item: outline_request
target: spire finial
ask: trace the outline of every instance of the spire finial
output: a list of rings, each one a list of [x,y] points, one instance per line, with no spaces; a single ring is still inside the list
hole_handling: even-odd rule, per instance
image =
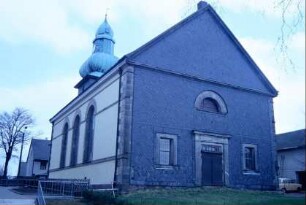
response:
[[[105,21],[107,21],[108,11],[109,10],[111,9],[107,8],[105,14]]]

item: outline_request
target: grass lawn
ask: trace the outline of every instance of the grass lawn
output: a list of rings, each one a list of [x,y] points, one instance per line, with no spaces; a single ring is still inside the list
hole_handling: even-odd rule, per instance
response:
[[[91,203],[85,202],[84,202],[81,200],[71,200],[61,199],[63,200],[57,199],[47,199],[46,201],[47,205],[88,205]]]
[[[224,188],[212,188],[206,187],[208,188],[172,189],[163,189],[149,190],[139,191],[129,194],[120,196],[119,199],[121,200],[130,202],[132,204],[187,204],[220,205],[242,205],[246,204],[251,205],[257,205],[273,204],[278,205],[301,204],[305,204],[305,197],[293,197],[275,192],[252,191],[248,190],[240,190]]]
[[[138,204],[153,205],[157,204],[168,205],[197,205],[195,204],[202,205],[305,205],[305,198],[302,196],[296,196],[284,195],[280,193],[274,192],[253,191],[245,190],[240,190],[224,188],[208,188],[193,188],[185,189],[187,188],[165,189],[155,189],[136,191],[132,193],[118,196],[116,200],[117,203],[106,203],[109,204],[125,204],[134,205]],[[59,201],[50,203],[47,205],[73,205],[71,204],[80,205],[103,205],[103,197],[98,197],[86,202],[84,201],[74,202],[68,203],[66,200],[63,204]],[[96,192],[95,195],[99,195]]]

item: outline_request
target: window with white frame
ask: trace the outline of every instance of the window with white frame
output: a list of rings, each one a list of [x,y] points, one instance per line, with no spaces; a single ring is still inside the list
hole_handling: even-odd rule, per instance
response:
[[[156,162],[158,165],[165,166],[172,166],[177,164],[177,137],[176,135],[164,134],[157,134],[156,158],[157,158]]]
[[[243,147],[243,168],[244,172],[257,172],[257,146],[252,144],[244,144]]]

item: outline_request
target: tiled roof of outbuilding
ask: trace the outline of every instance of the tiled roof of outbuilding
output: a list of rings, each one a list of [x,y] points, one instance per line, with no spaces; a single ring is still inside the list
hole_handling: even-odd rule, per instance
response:
[[[305,147],[305,129],[301,129],[303,130],[299,130],[281,134],[276,135],[276,144],[277,150],[291,149],[294,148]]]
[[[33,159],[36,160],[49,160],[50,152],[50,140],[34,139],[32,139],[31,144],[32,149],[33,153]]]

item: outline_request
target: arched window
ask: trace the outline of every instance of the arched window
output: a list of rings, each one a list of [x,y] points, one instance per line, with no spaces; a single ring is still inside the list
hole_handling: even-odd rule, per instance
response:
[[[85,141],[84,146],[84,153],[83,162],[86,163],[91,161],[92,160],[93,152],[93,142],[94,124],[94,113],[95,109],[93,105],[89,108],[87,115],[86,120]]]
[[[213,99],[208,97],[209,98],[204,98],[202,102],[202,109],[205,110],[203,111],[214,112],[218,113],[219,111],[219,106],[217,101]]]
[[[79,137],[80,123],[80,119],[79,115],[77,115],[74,122],[73,127],[73,134],[72,138],[71,151],[70,166],[75,166],[77,162],[78,146]]]
[[[225,103],[221,96],[216,93],[212,91],[204,91],[198,95],[195,102],[195,106],[198,110],[216,113],[225,114],[227,113],[227,108]]]
[[[67,122],[64,126],[63,130],[62,139],[61,153],[60,158],[60,168],[64,168],[65,167],[66,155],[67,142],[68,134],[68,124]]]

